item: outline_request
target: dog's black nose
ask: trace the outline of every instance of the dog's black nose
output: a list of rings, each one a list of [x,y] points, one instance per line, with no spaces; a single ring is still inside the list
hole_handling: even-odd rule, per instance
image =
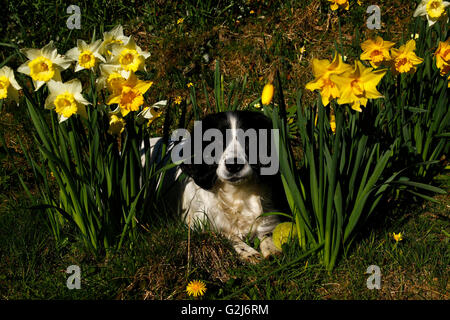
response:
[[[244,164],[242,164],[238,163],[238,159],[236,158],[232,159],[229,159],[225,164],[227,171],[231,173],[236,173],[240,171],[244,166]]]

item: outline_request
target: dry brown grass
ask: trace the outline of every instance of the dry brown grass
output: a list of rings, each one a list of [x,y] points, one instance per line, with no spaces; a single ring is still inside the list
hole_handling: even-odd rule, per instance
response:
[[[185,290],[188,279],[193,280],[196,276],[208,283],[219,283],[223,284],[231,278],[229,271],[237,267],[240,263],[234,256],[234,250],[224,242],[222,237],[212,232],[205,232],[192,237],[189,244],[187,240],[174,241],[174,237],[163,230],[152,233],[149,242],[152,246],[148,255],[148,262],[146,266],[139,269],[129,285],[119,293],[117,299],[126,299],[129,295],[138,296],[143,299],[187,299]],[[188,265],[188,243],[190,247],[190,260]],[[152,249],[157,250],[152,253]]]

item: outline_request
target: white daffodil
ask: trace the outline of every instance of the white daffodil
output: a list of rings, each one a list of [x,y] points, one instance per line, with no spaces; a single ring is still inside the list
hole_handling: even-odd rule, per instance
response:
[[[108,32],[104,32],[103,35],[103,41],[100,46],[99,51],[101,54],[109,58],[111,56],[112,52],[112,46],[116,44],[121,45],[123,45],[128,42],[128,41],[130,37],[126,37],[123,32],[123,28],[120,24]]]
[[[20,66],[17,71],[29,75],[32,79],[36,91],[43,85],[51,80],[61,81],[61,77],[60,72],[66,69],[70,66],[71,62],[70,60],[58,54],[52,40],[48,44],[41,49],[23,49],[22,51],[29,60]]]
[[[12,69],[7,66],[5,66],[0,69],[0,99],[10,98],[16,101],[17,105],[19,100],[18,90],[22,89],[15,79],[14,73]]]
[[[48,87],[50,92],[45,102],[45,109],[54,109],[58,114],[60,123],[66,120],[74,114],[78,114],[84,117],[87,117],[85,105],[90,104],[82,95],[82,85],[78,79],[74,79],[64,83],[59,81],[49,80]]]
[[[139,126],[140,125],[146,121],[148,126],[156,119],[161,116],[162,112],[157,110],[160,109],[166,106],[167,104],[167,100],[162,100],[158,102],[149,107],[144,107],[142,111],[137,114],[136,118],[136,122]]]
[[[97,91],[106,88],[110,92],[114,94],[120,92],[123,84],[126,80],[127,72],[122,69],[120,65],[106,64],[100,64],[100,71],[101,75],[96,79]]]
[[[416,9],[414,13],[414,17],[421,16],[425,15],[428,21],[429,26],[431,26],[435,23],[441,18],[446,16],[445,8],[450,4],[450,2],[441,0],[422,0]],[[448,22],[448,16],[446,21]]]
[[[144,51],[137,45],[131,36],[128,41],[125,45],[114,45],[112,49],[112,56],[111,63],[120,65],[127,73],[127,79],[131,72],[135,72],[139,70],[145,70],[145,61],[150,55],[150,53]]]
[[[71,60],[76,62],[75,73],[83,69],[93,69],[99,60],[105,63],[105,59],[99,52],[99,48],[101,44],[101,40],[98,40],[88,45],[85,41],[79,39],[77,42],[77,47],[75,47],[66,52],[66,57]]]

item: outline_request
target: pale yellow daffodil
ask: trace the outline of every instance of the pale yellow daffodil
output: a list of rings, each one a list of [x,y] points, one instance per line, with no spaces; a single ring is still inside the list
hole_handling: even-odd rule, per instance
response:
[[[84,117],[87,117],[85,105],[91,104],[82,96],[82,85],[78,79],[74,79],[64,83],[57,81],[51,80],[48,82],[49,94],[45,102],[45,109],[54,109],[58,114],[60,123],[66,120],[76,113]]]
[[[120,93],[122,86],[126,80],[127,72],[120,67],[120,65],[106,64],[100,64],[100,75],[96,81],[97,90],[105,89],[106,88],[109,92],[113,94]]]
[[[22,64],[16,71],[29,75],[32,79],[36,91],[43,85],[51,80],[61,81],[61,77],[60,72],[70,67],[71,61],[65,57],[57,53],[57,50],[51,40],[48,44],[41,49],[25,49],[21,50],[29,60]]]
[[[145,70],[145,61],[150,55],[150,53],[144,51],[137,45],[132,37],[130,37],[127,43],[123,45],[113,45],[112,52],[112,56],[111,63],[120,65],[128,74],[127,79],[130,74],[139,70]]]
[[[18,90],[22,89],[18,83],[17,82],[15,78],[13,70],[7,66],[5,66],[0,69],[0,100],[8,98],[13,99],[18,105],[19,99],[19,97]]]
[[[106,62],[105,58],[99,53],[99,48],[102,40],[98,40],[88,45],[84,40],[77,40],[77,46],[73,48],[66,52],[66,57],[76,62],[75,70],[73,71],[77,72],[84,69],[93,69],[97,65],[98,61]]]
[[[446,7],[450,5],[450,2],[441,0],[422,0],[416,9],[414,13],[414,17],[421,16],[426,16],[428,21],[428,25],[431,26],[436,23],[440,19],[446,19],[446,23],[448,23],[448,17],[446,17]]]
[[[142,111],[137,114],[136,118],[136,122],[139,126],[140,125],[147,121],[147,126],[150,126],[152,122],[158,118],[162,115],[162,113],[161,109],[167,105],[167,100],[161,100],[149,107],[148,106],[143,108]]]
[[[123,45],[128,42],[128,41],[130,37],[125,36],[123,32],[123,28],[120,24],[111,30],[103,33],[103,40],[99,48],[99,53],[103,55],[108,58],[110,58],[112,54],[112,49],[113,45]]]

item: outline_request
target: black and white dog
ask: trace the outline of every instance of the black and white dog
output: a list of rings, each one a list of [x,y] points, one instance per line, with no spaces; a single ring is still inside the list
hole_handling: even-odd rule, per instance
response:
[[[173,148],[172,152],[178,153],[182,150],[184,162],[178,168],[177,178],[183,171],[188,178],[179,183],[178,208],[184,220],[190,227],[207,225],[230,239],[241,259],[250,262],[254,262],[280,252],[273,243],[271,235],[279,220],[277,215],[262,215],[265,213],[279,211],[284,207],[284,195],[278,170],[278,155],[274,141],[278,136],[272,134],[272,122],[260,112],[234,111],[208,115],[202,121],[195,124],[194,130],[188,133],[189,138],[184,137],[182,143]],[[260,241],[260,253],[244,242],[244,239],[258,237]],[[172,136],[172,140],[179,141],[181,136]],[[218,148],[211,149],[212,140]]]

